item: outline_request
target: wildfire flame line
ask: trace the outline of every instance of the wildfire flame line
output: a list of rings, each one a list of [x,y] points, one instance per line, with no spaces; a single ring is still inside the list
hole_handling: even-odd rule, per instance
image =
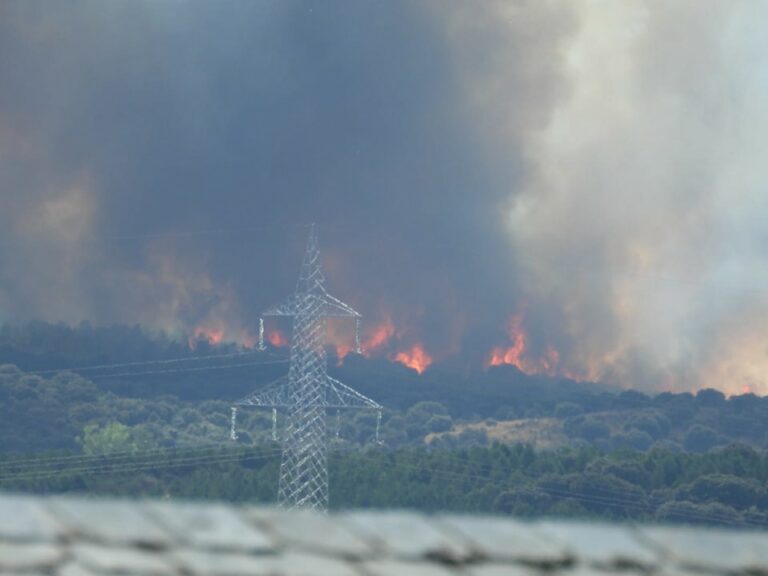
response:
[[[390,360],[400,363],[416,371],[421,374],[433,363],[433,359],[420,344],[414,344],[409,350],[397,352],[396,354],[389,356]]]
[[[562,375],[573,377],[561,370],[560,361],[560,353],[552,345],[548,345],[543,355],[536,356],[531,350],[529,343],[529,337],[524,327],[525,311],[520,311],[511,317],[507,327],[507,332],[511,345],[506,347],[494,347],[487,362],[487,366],[513,365],[522,372],[529,375],[547,375],[551,376]]]

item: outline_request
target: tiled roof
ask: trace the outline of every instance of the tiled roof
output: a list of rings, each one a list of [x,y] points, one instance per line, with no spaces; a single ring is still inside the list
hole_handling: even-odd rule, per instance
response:
[[[32,574],[70,576],[112,575],[301,576],[491,576],[537,574],[605,575],[610,574],[768,574],[768,533],[693,528],[651,527],[575,522],[523,522],[508,518],[365,511],[322,515],[217,503],[111,500],[0,494],[0,575]]]

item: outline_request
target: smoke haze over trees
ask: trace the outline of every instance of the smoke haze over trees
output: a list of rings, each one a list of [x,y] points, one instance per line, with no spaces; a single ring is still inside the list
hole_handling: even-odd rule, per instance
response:
[[[764,486],[768,469],[768,398],[747,394],[727,398],[717,390],[655,396],[523,372],[511,365],[463,374],[437,363],[422,374],[384,359],[352,355],[331,372],[387,405],[381,425],[381,444],[375,443],[376,414],[365,411],[329,418],[331,493],[333,507],[408,507],[426,510],[458,510],[520,515],[648,520],[764,527],[768,521],[768,494]],[[103,327],[33,324],[0,328],[0,439],[0,489],[51,493],[74,492],[107,495],[151,495],[175,498],[213,498],[273,503],[280,448],[273,440],[269,410],[241,408],[237,442],[230,441],[230,404],[283,372],[286,364],[243,366],[243,353],[255,361],[280,358],[279,350],[250,351],[231,345],[209,345],[204,339],[194,350],[185,342],[150,337],[137,327]],[[285,423],[281,413],[278,436]]]
[[[185,343],[150,338],[136,328],[114,327],[106,328],[54,326],[38,323],[22,328],[0,328],[0,397],[5,415],[0,424],[4,452],[21,453],[58,449],[78,450],[88,437],[87,428],[117,425],[109,434],[124,438],[128,446],[139,439],[151,446],[167,447],[227,442],[229,430],[229,407],[240,398],[264,387],[286,372],[286,363],[276,350],[244,352],[230,345],[189,350]],[[768,449],[768,397],[745,394],[728,398],[713,388],[692,393],[650,395],[545,376],[530,376],[509,365],[463,374],[439,363],[421,375],[396,363],[353,355],[341,366],[331,365],[331,373],[385,406],[382,435],[387,447],[426,446],[449,449],[495,442],[534,444],[537,448],[556,449],[568,446],[593,446],[603,450],[628,448],[644,451],[656,448],[692,452],[709,452],[736,442],[761,450]],[[347,443],[364,446],[373,440],[376,414],[362,412],[329,422]],[[242,407],[240,416],[245,444],[267,442],[271,422],[264,411]],[[118,427],[131,426],[134,437]],[[97,445],[100,437],[91,435]]]

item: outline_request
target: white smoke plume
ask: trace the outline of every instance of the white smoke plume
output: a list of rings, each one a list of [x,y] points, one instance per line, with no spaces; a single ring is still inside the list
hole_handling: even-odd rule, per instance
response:
[[[768,392],[768,301],[765,221],[768,214],[768,166],[763,157],[768,138],[768,112],[764,106],[768,85],[768,41],[759,24],[768,16],[768,6],[759,2],[658,2],[585,0],[559,3],[497,3],[490,12],[492,22],[507,22],[508,48],[491,54],[492,68],[465,67],[473,101],[483,100],[475,109],[492,142],[525,165],[523,180],[511,187],[506,226],[517,257],[513,261],[526,309],[526,324],[539,351],[552,344],[559,350],[562,372],[651,389],[693,389],[711,386],[733,393]],[[544,74],[556,74],[562,86],[558,97],[547,101],[546,115],[519,87],[521,62],[531,41],[537,52],[558,50],[557,68],[532,74],[530,92]],[[537,15],[573,16],[568,28],[542,24]],[[460,24],[454,38],[460,46],[472,24]],[[531,40],[518,46],[521,36]]]

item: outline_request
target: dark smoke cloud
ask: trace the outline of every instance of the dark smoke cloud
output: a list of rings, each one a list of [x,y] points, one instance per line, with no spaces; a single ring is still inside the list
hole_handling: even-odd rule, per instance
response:
[[[332,281],[335,290],[373,316],[386,312],[408,325],[437,352],[459,347],[466,327],[498,322],[498,307],[513,300],[512,279],[500,262],[510,255],[499,209],[508,196],[510,180],[499,181],[487,170],[486,145],[473,126],[442,17],[457,7],[407,2],[118,2],[82,1],[57,4],[23,0],[3,4],[0,30],[4,216],[6,223],[2,290],[7,318],[90,319],[99,322],[135,320],[175,328],[196,322],[218,307],[252,327],[259,310],[292,286],[307,222],[320,222]],[[265,227],[263,232],[117,241],[108,238],[240,227]],[[475,59],[481,59],[503,30],[485,15],[480,29],[471,31]],[[518,56],[520,61],[553,57],[532,52]],[[521,84],[529,100],[532,92],[549,90]],[[530,115],[530,104],[518,117]]]

